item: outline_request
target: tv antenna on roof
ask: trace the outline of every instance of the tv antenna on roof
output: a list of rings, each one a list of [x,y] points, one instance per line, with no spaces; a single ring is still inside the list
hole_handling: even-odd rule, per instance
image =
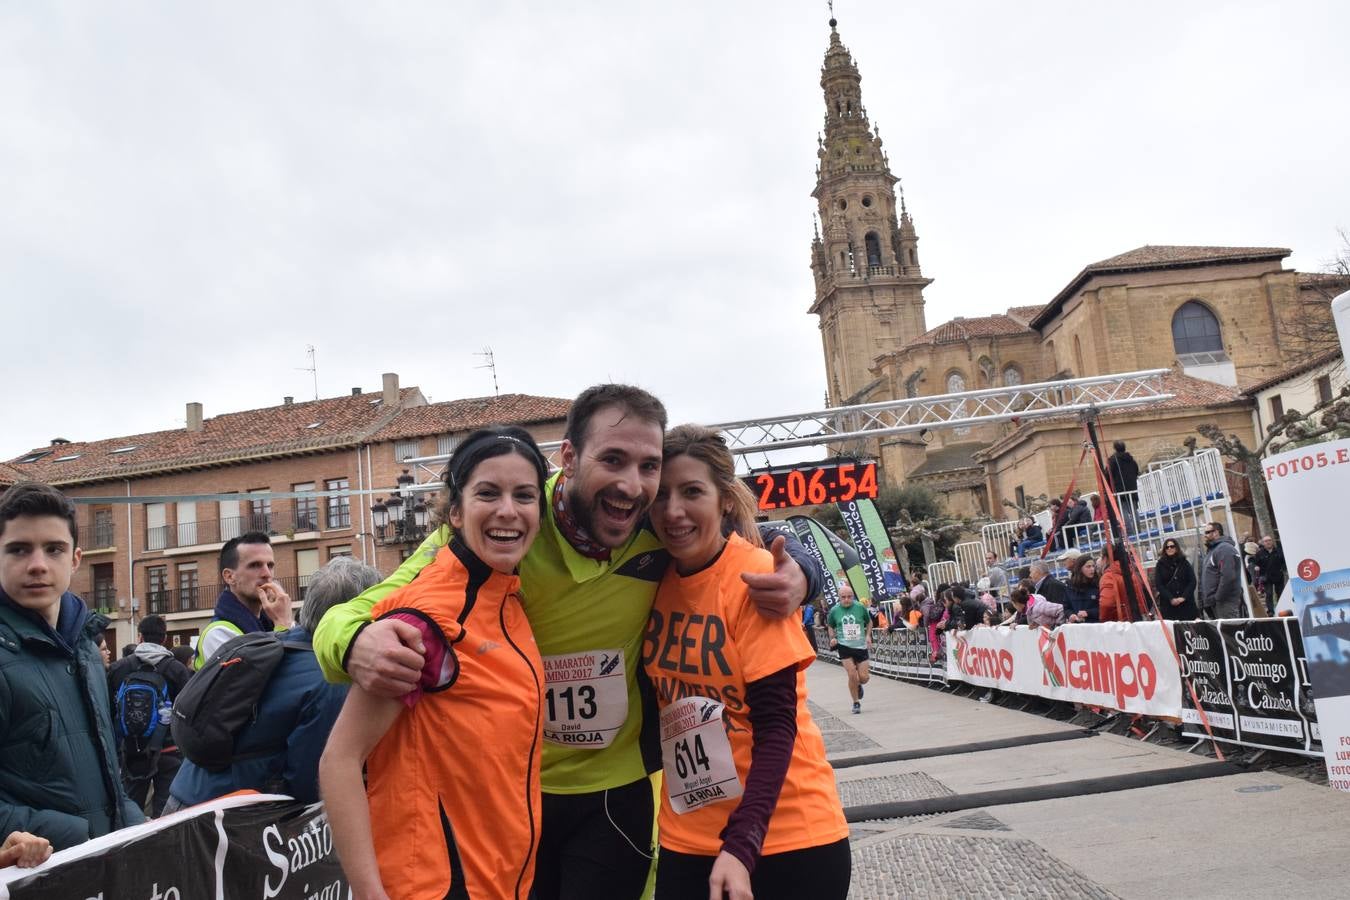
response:
[[[307,345],[306,349],[310,365],[307,367],[297,367],[297,371],[305,371],[310,372],[313,378],[314,398],[317,402],[319,398],[317,383],[316,348],[312,345]]]
[[[494,389],[494,396],[499,397],[500,395],[495,364],[495,358],[491,347],[485,347],[484,350],[474,354],[485,359],[485,364],[474,367],[481,369],[485,368],[491,370]]]

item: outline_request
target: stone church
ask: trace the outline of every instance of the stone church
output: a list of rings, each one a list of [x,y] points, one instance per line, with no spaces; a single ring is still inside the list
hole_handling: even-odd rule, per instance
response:
[[[956,318],[929,328],[923,291],[932,281],[921,268],[918,231],[863,102],[860,74],[833,21],[820,81],[827,109],[814,190],[819,222],[810,250],[816,296],[809,312],[819,317],[831,407],[1166,367],[1165,388],[1175,398],[1139,410],[1104,413],[1100,421],[1102,441],[1124,440],[1140,464],[1177,455],[1199,424],[1212,423],[1250,439],[1254,435],[1253,400],[1243,391],[1300,364],[1307,356],[1296,327],[1300,317],[1330,317],[1325,294],[1311,289],[1316,279],[1283,267],[1290,249],[1266,247],[1142,246],[1084,266],[1059,293],[1039,305],[1015,307],[974,318]],[[986,425],[885,439],[861,450],[880,458],[888,481],[926,484],[945,496],[950,511],[1007,517],[1002,501],[1063,492],[1079,458],[1084,434],[1075,419]]]

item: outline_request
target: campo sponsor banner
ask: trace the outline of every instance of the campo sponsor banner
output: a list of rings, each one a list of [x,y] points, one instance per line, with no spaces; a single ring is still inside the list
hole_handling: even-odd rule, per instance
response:
[[[0,900],[191,900],[217,898],[245,900],[348,900],[349,890],[335,854],[327,817],[322,804],[304,805],[282,796],[253,794],[226,797],[101,837],[55,854],[38,869],[0,869]]]
[[[1262,471],[1280,531],[1280,539],[1288,565],[1295,614],[1301,624],[1301,635],[1331,787],[1350,792],[1350,544],[1335,523],[1335,497],[1350,497],[1350,439],[1309,445],[1269,456],[1261,461]]]
[[[1165,635],[1156,622],[1064,625],[1054,630],[1019,627],[981,627],[955,634],[948,641],[947,678],[1007,691],[1149,715],[1176,717],[1181,705],[1181,685],[1178,669]]]
[[[1320,735],[1308,685],[1298,622],[1284,618],[1172,623],[1182,661],[1182,674],[1189,677],[1216,739],[1258,748],[1321,755]],[[1182,689],[1184,737],[1207,738],[1189,691]]]

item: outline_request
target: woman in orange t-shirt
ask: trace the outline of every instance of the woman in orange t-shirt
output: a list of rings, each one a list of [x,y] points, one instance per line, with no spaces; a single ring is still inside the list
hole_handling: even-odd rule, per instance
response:
[[[417,628],[426,651],[421,680],[411,693],[400,699],[384,699],[353,685],[320,762],[320,783],[339,858],[356,900],[467,898],[526,898],[531,895],[541,813],[540,756],[543,665],[518,594],[519,578],[513,573],[539,531],[547,464],[531,436],[520,428],[494,427],[474,432],[458,447],[447,472],[448,518],[455,535],[413,581],[374,604],[372,619],[393,618]]]
[[[685,424],[666,434],[661,485],[651,512],[652,525],[675,561],[661,583],[644,638],[643,661],[658,696],[664,774],[656,894],[662,900],[731,896],[731,900],[800,896],[820,900],[844,900],[852,873],[848,831],[821,735],[806,708],[805,669],[816,656],[793,619],[769,620],[754,612],[741,573],[773,571],[773,556],[759,545],[752,496],[736,476],[731,454],[717,432]]]

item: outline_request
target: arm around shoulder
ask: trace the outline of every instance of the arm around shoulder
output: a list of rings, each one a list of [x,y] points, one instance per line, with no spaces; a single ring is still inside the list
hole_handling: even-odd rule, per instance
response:
[[[335,684],[346,684],[352,682],[346,667],[353,641],[371,620],[371,612],[375,604],[394,591],[409,584],[449,541],[449,528],[442,526],[425,539],[421,546],[387,578],[351,600],[333,607],[323,617],[313,636],[314,651],[326,679]]]

